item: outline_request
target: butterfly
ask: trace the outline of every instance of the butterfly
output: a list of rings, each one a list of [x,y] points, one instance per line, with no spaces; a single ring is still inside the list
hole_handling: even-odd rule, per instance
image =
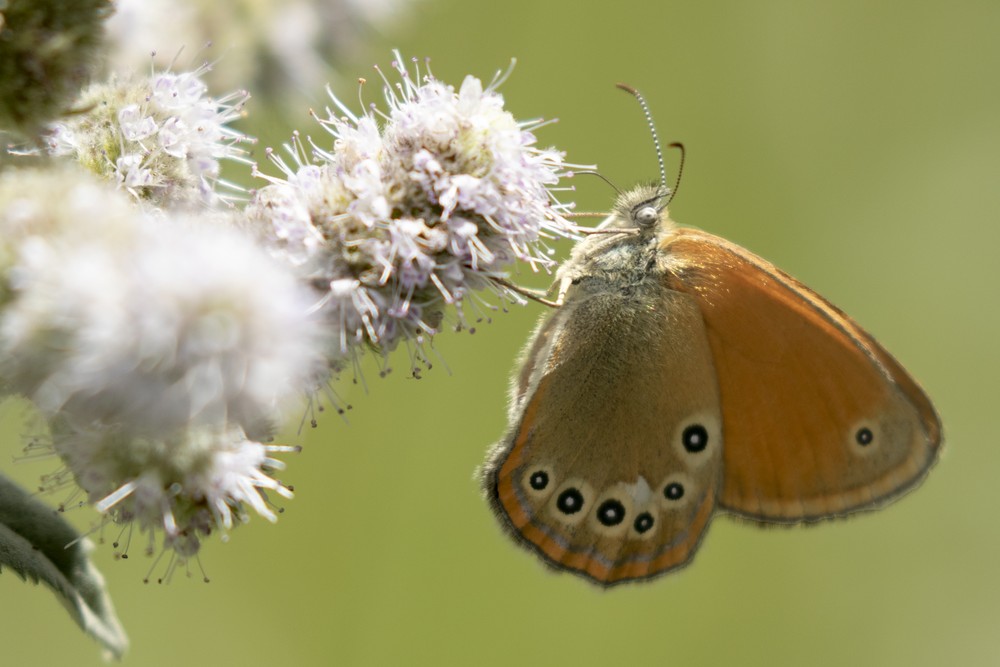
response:
[[[938,457],[942,424],[928,396],[906,370],[873,338],[836,307],[786,273],[739,246],[705,232],[676,226],[668,217],[661,156],[661,184],[640,186],[620,196],[600,232],[580,240],[556,274],[557,308],[542,319],[526,347],[512,384],[508,432],[491,450],[479,474],[486,497],[507,533],[549,565],[603,586],[650,579],[684,566],[692,559],[713,517],[721,511],[764,523],[812,522],[880,507],[919,483]]]

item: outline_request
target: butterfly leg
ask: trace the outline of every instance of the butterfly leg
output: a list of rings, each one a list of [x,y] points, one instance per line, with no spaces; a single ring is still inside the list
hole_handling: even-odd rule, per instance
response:
[[[489,278],[495,283],[517,294],[552,308],[557,308],[561,306],[563,302],[564,291],[561,287],[559,297],[557,301],[552,301],[545,298],[546,292],[534,290],[522,287],[510,282],[503,278],[492,276]]]

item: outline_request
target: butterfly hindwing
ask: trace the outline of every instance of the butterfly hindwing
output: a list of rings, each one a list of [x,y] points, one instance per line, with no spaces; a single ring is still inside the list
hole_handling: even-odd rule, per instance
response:
[[[519,542],[534,549],[550,566],[577,572],[602,585],[652,577],[685,564],[692,557],[710,520],[722,482],[722,419],[711,356],[697,304],[689,296],[663,290],[661,280],[653,293],[632,298],[617,292],[569,292],[566,304],[541,325],[529,345],[527,362],[515,380],[511,431],[495,448],[482,474],[494,510]]]

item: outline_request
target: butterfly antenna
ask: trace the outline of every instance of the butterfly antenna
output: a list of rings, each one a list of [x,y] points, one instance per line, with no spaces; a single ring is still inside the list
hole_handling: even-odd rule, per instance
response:
[[[679,142],[675,142],[668,145],[668,148],[677,148],[680,152],[680,158],[677,175],[675,180],[675,184],[669,195],[668,199],[664,204],[664,206],[668,206],[675,196],[679,188],[685,162],[686,151],[683,143]]]
[[[661,146],[652,117],[649,107],[643,96],[634,88],[624,83],[616,83],[617,87],[629,93],[635,97],[639,103],[645,115],[653,140],[658,162],[660,174],[660,186],[662,190],[666,185],[665,164]]]

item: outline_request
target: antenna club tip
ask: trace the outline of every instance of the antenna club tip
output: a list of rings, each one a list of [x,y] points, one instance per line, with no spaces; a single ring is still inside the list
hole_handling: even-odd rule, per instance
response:
[[[633,95],[638,95],[638,91],[633,87],[629,85],[622,82],[617,82],[615,85],[616,87],[629,93]]]

